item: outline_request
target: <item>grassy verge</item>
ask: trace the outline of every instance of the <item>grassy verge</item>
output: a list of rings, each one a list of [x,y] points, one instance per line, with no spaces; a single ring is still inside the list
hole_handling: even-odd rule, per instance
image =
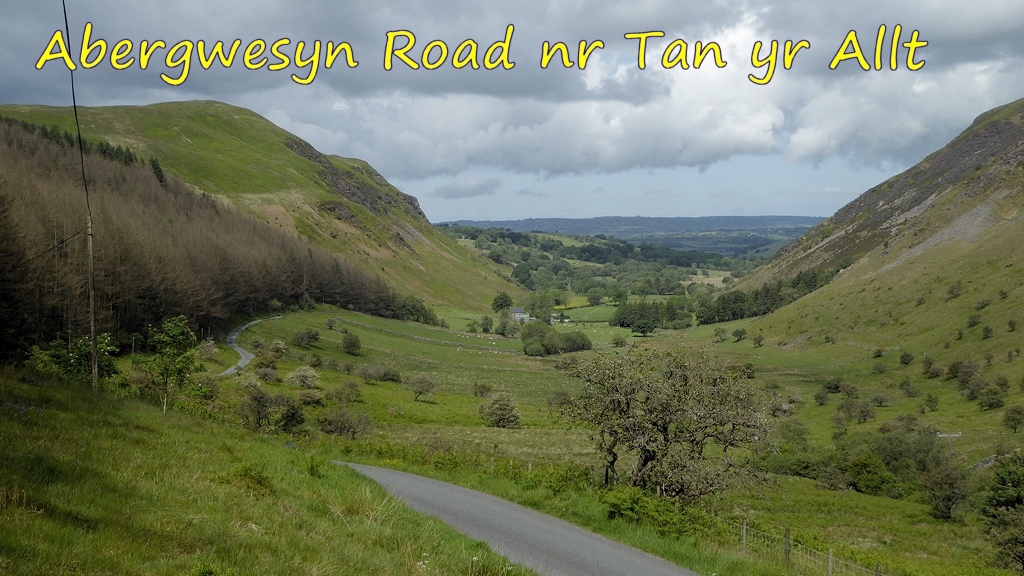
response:
[[[0,375],[0,569],[0,574],[353,574],[527,574],[487,549],[437,521],[415,513],[357,474],[303,454],[303,440],[255,436],[237,428],[170,412],[163,416],[155,407],[45,383],[33,385],[16,382],[10,373]]]

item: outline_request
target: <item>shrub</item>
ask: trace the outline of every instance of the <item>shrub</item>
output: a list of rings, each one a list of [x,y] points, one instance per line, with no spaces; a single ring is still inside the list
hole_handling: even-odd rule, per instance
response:
[[[520,427],[521,421],[521,417],[519,412],[508,395],[503,393],[499,393],[489,402],[480,406],[479,413],[487,426],[491,427],[515,429]]]
[[[368,433],[371,427],[371,422],[369,417],[364,414],[354,414],[344,407],[336,407],[318,420],[320,430],[328,434],[340,436],[353,440]]]
[[[1024,427],[1024,406],[1018,405],[1009,408],[1005,411],[1004,416],[1002,421],[1003,425],[1012,431],[1012,433],[1016,434],[1019,428]]]
[[[828,402],[829,398],[828,390],[823,387],[816,392],[814,396],[815,401],[819,406],[824,405]]]
[[[962,293],[962,285],[960,281],[958,281],[948,286],[947,290],[947,294],[951,299],[959,297]]]
[[[218,347],[212,338],[207,338],[200,343],[199,348],[200,355],[203,360],[213,360],[216,356],[218,352]]]
[[[275,339],[272,343],[270,347],[270,352],[278,356],[278,357],[282,357],[288,354],[289,350],[283,341],[279,339]]]
[[[493,390],[493,389],[490,385],[482,383],[475,383],[473,387],[473,396],[478,397],[486,398],[490,396]]]
[[[982,317],[978,314],[973,314],[969,316],[967,323],[967,327],[970,328],[979,325]]]
[[[300,393],[298,398],[300,403],[304,406],[323,406],[324,404],[323,398],[320,393],[314,390],[305,390]]]
[[[305,422],[305,417],[301,406],[291,397],[284,395],[278,395],[273,398],[270,408],[270,421],[275,429],[288,433],[295,433]]]
[[[877,407],[885,407],[888,403],[888,398],[881,394],[877,394],[872,397],[871,402]]]
[[[989,298],[981,298],[976,304],[975,309],[980,311],[992,303],[992,300]]]
[[[1008,331],[1013,333],[1016,329],[1017,324],[1015,319],[1011,319],[1007,321]]]
[[[877,358],[879,358],[883,356],[885,352],[883,348],[879,347],[876,347],[872,354],[872,357]]]
[[[984,389],[978,396],[979,408],[984,411],[986,411],[1003,407],[1005,403],[1004,395],[998,388],[990,386]]]
[[[958,506],[969,497],[969,486],[966,471],[951,463],[938,467],[925,475],[923,483],[934,514],[938,518],[948,520],[952,519]]]
[[[842,383],[840,387],[840,391],[845,399],[856,399],[859,395],[859,391],[856,385],[849,383]]]
[[[858,423],[864,423],[875,418],[875,411],[869,402],[865,401],[859,403],[855,406],[853,414],[856,418]]]
[[[363,365],[357,370],[357,375],[367,382],[373,381],[380,382],[393,382],[400,383],[402,379],[400,373],[397,369],[390,367]]]
[[[277,355],[265,349],[257,351],[257,352],[251,364],[254,368],[258,369],[267,368],[276,370],[277,364]]]
[[[341,363],[338,359],[330,358],[324,362],[324,367],[329,370],[336,371],[340,371],[342,367]]]
[[[761,347],[763,344],[764,340],[764,336],[761,334],[757,334],[752,338],[752,342],[754,347]]]
[[[262,368],[257,368],[255,372],[256,377],[263,382],[272,383],[280,382],[280,378],[275,368],[264,367]]]
[[[620,348],[624,347],[628,344],[626,340],[622,335],[617,334],[612,337],[612,343],[615,348]]]
[[[430,394],[436,387],[436,383],[427,376],[418,375],[411,378],[407,384],[407,386],[414,392],[414,401],[418,401],[420,396]]]
[[[253,431],[259,431],[269,423],[269,414],[270,396],[258,388],[253,388],[249,390],[248,397],[242,401],[239,407],[239,413],[244,427]]]
[[[341,345],[342,351],[347,354],[355,356],[360,354],[361,350],[361,343],[359,338],[356,334],[349,332],[343,336]]]
[[[900,365],[907,365],[911,364],[914,358],[913,354],[909,352],[903,352],[900,357]]]
[[[911,398],[918,397],[921,393],[913,386],[909,376],[902,381],[899,386],[907,398]]]
[[[983,329],[982,339],[988,339],[992,337],[993,333],[993,328],[990,326],[984,326]]]
[[[319,383],[319,375],[314,368],[306,366],[300,366],[287,376],[286,380],[289,384],[303,388],[309,389],[316,388]]]
[[[885,372],[886,370],[886,365],[882,362],[875,362],[872,368],[874,372],[880,374]]]
[[[567,404],[570,399],[570,395],[564,391],[556,391],[548,396],[547,403],[549,411],[554,408],[559,408]]]
[[[349,380],[343,383],[326,394],[328,399],[346,404],[359,402],[363,401],[360,387],[358,382]]]
[[[740,328],[735,330],[730,334],[735,338],[735,342],[739,342],[746,338],[747,333],[745,329]]]
[[[538,343],[532,343],[527,345],[524,350],[524,353],[529,356],[545,356],[545,350],[542,344]]]
[[[313,353],[307,357],[305,361],[306,365],[312,368],[318,368],[322,366],[323,362],[322,358],[319,354]]]
[[[926,398],[921,408],[921,412],[923,413],[927,410],[933,411],[937,411],[939,403],[939,399],[935,396],[930,393],[928,393]]]
[[[325,324],[328,329],[333,331],[335,327],[336,323],[336,319],[332,318],[330,318],[325,321]]]
[[[824,385],[825,390],[830,393],[839,393],[842,387],[843,381],[841,377],[836,376],[829,379]]]

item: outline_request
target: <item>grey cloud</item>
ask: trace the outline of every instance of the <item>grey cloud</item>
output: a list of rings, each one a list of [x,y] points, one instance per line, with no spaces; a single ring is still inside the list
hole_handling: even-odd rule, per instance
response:
[[[612,173],[640,168],[705,167],[738,155],[785,154],[794,161],[818,162],[838,156],[862,165],[904,164],[918,159],[953,136],[983,110],[1021,96],[1024,77],[1017,73],[1024,58],[1018,32],[1024,24],[1024,5],[1017,0],[953,0],[897,4],[876,0],[848,4],[800,0],[765,4],[640,0],[626,4],[527,1],[485,8],[468,0],[448,2],[398,1],[382,6],[369,0],[241,3],[215,0],[193,0],[155,4],[110,0],[68,6],[75,47],[87,19],[105,39],[240,39],[288,37],[351,42],[360,63],[356,69],[321,70],[313,86],[299,87],[287,78],[293,71],[201,70],[195,64],[187,84],[173,88],[158,79],[163,66],[120,72],[105,64],[76,74],[80,102],[91,105],[141,103],[188,98],[218,99],[250,107],[330,153],[365,158],[390,177],[409,178],[459,174],[474,167],[542,175]],[[58,6],[30,1],[8,7],[0,24],[0,102],[68,104],[67,71],[50,64],[41,72],[32,68],[52,32],[64,22]],[[483,48],[501,37],[506,24],[514,23],[513,70],[382,70],[384,32],[404,27],[417,33],[419,47],[438,37],[453,47],[464,38],[475,38]],[[848,30],[857,28],[868,51],[879,23],[919,29],[930,44],[923,52],[929,63],[920,72],[864,72],[850,63],[833,72],[826,66]],[[748,82],[750,43],[770,39],[811,39],[812,49],[801,54],[791,70],[778,70],[771,86],[757,87]],[[722,41],[730,65],[724,70],[661,70],[657,61],[664,44],[673,37]],[[543,40],[575,42],[600,38],[606,42],[586,71],[539,68],[539,46]],[[636,69],[636,42],[622,38],[623,32],[662,29],[669,37],[651,43],[646,71]]]
[[[491,195],[495,195],[502,184],[502,180],[497,178],[478,179],[472,178],[458,180],[450,184],[436,188],[432,193],[433,196],[448,199],[457,199]]]

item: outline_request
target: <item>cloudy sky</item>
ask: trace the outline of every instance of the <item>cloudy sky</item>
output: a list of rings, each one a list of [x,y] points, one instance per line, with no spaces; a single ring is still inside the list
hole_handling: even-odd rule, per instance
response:
[[[724,1],[634,0],[627,2],[550,1],[484,2],[412,0],[402,2],[298,0],[68,1],[74,61],[78,62],[84,24],[92,21],[94,38],[133,40],[132,57],[138,57],[139,41],[242,41],[237,59],[229,70],[217,64],[204,71],[194,54],[188,80],[174,87],[159,76],[180,77],[180,67],[168,69],[159,50],[148,69],[115,70],[108,60],[75,74],[80,105],[141,104],[171,100],[214,99],[250,108],[328,153],[366,159],[399,188],[418,197],[431,221],[617,215],[681,216],[782,214],[826,216],[873,185],[905,169],[951,139],[984,110],[1024,97],[1024,4],[1018,0],[728,2]],[[58,59],[34,68],[55,30],[64,26],[59,0],[8,3],[0,27],[0,103],[69,104],[68,72]],[[289,76],[308,77],[309,68],[247,70],[240,55],[253,39],[291,39],[281,51],[294,59],[295,42],[329,41],[350,43],[359,66],[349,69],[342,56],[329,71],[321,67],[312,84],[300,85]],[[417,35],[409,54],[418,61],[426,44],[439,39],[448,46],[448,60],[436,69],[411,69],[397,59],[392,70],[384,70],[386,32],[405,29]],[[509,56],[513,69],[453,68],[452,53],[467,38],[479,43],[478,62],[491,44],[503,38],[508,24],[515,25]],[[575,62],[578,41],[603,40],[604,48],[593,51],[585,70],[564,68],[557,57],[546,70],[540,67],[541,43],[565,41]],[[850,30],[856,31],[869,64],[873,66],[877,30],[886,24],[880,70],[865,71],[852,59],[828,68]],[[780,42],[779,63],[768,85],[751,83],[747,74],[765,75],[750,62],[756,40]],[[907,69],[907,48],[897,48],[898,70],[888,69],[894,25],[902,25],[901,44],[916,30],[928,45],[917,52],[918,71]],[[718,69],[710,56],[698,70],[692,66],[695,42],[718,42],[727,65]],[[688,69],[663,67],[663,51],[675,38],[686,41]],[[666,36],[648,40],[646,68],[638,69],[638,43],[623,34],[662,30]],[[782,69],[782,43],[807,39],[811,47],[797,53],[789,70]]]

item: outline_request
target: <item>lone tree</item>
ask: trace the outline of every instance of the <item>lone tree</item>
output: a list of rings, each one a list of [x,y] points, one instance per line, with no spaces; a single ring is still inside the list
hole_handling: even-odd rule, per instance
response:
[[[201,370],[196,358],[197,338],[189,327],[187,318],[183,315],[163,321],[161,329],[150,338],[156,350],[155,356],[151,359],[150,370],[163,387],[162,409],[166,413],[168,397],[172,387],[182,388],[191,382],[191,376]]]
[[[427,376],[419,375],[411,378],[407,384],[407,386],[414,392],[414,401],[418,401],[421,396],[430,394],[436,387],[436,383]]]
[[[735,330],[730,334],[736,339],[735,342],[739,342],[746,338],[747,333],[745,329],[740,328]]]
[[[703,351],[631,349],[624,353],[601,355],[588,362],[570,366],[568,373],[582,382],[581,391],[566,404],[562,412],[570,420],[591,427],[596,447],[605,459],[605,481],[612,484],[617,478],[616,466],[622,453],[633,453],[635,463],[628,479],[629,485],[645,488],[657,487],[668,496],[691,502],[750,477],[730,456],[731,449],[756,447],[768,435],[767,398],[757,389]]]
[[[359,355],[361,350],[361,343],[359,338],[356,334],[349,332],[344,335],[342,339],[342,350],[349,355]]]
[[[599,288],[595,287],[591,288],[587,291],[587,297],[588,303],[592,306],[598,306],[601,302],[605,292]]]
[[[491,308],[495,313],[499,313],[510,308],[513,303],[511,296],[508,293],[501,291],[496,296],[492,302]]]
[[[1019,405],[1008,408],[1004,414],[1003,421],[1003,425],[1012,431],[1015,435],[1020,427],[1024,426],[1024,406]]]

